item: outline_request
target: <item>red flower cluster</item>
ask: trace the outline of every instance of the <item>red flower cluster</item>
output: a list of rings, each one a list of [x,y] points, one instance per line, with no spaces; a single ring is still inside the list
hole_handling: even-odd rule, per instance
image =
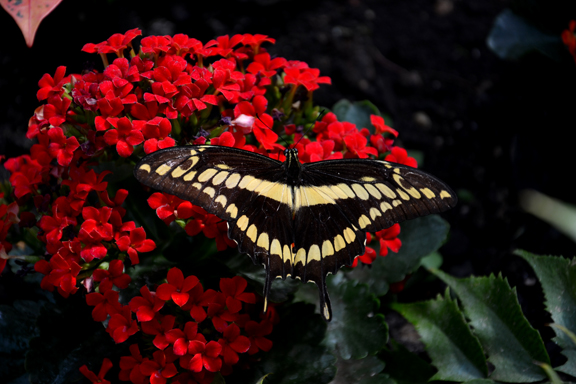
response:
[[[6,161],[15,202],[0,205],[0,271],[4,268],[11,246],[6,240],[9,227],[20,220],[20,227],[33,233],[46,248],[46,257],[35,262],[35,270],[43,274],[42,287],[67,297],[85,286],[95,321],[108,320],[107,329],[116,342],[122,342],[140,331],[158,350],[143,358],[136,345],[132,347],[132,356],[121,359],[122,379],[134,382],[209,382],[216,371],[228,373],[243,353],[252,354],[272,347],[266,336],[272,332],[274,309],[269,311],[269,318],[256,322],[242,311],[246,304],[255,302],[254,294],[245,293],[246,281],[239,277],[221,280],[220,291],[205,290],[196,277],[185,277],[175,268],[169,272],[167,282],[152,292],[145,287],[128,305],[120,304],[118,291],[126,288],[131,281],[126,267],[139,263],[140,253],[155,250],[156,244],[136,222],[125,221],[126,211],[122,206],[129,192],[104,180],[116,169],[108,164],[133,166],[142,156],[160,149],[187,143],[230,146],[256,152],[284,161],[285,143],[296,143],[301,161],[310,162],[328,159],[378,157],[412,166],[417,164],[403,149],[393,145],[397,132],[386,125],[381,117],[372,116],[373,131],[340,121],[331,112],[318,119],[321,110],[313,105],[313,92],[322,84],[330,84],[330,79],[305,63],[271,56],[261,44],[276,42],[264,35],[221,36],[205,44],[184,34],[142,37],[138,54],[132,43],[142,32],[136,28],[124,34],[116,34],[100,44],[86,44],[82,51],[101,54],[105,70],[66,75],[66,67],[59,67],[53,76],[46,73],[39,82],[38,100],[46,102],[34,112],[29,122],[27,137],[37,140],[28,154]],[[237,246],[227,236],[226,223],[198,207],[168,194],[154,193],[147,201],[166,224],[176,221],[190,237],[201,233],[216,240],[218,251]],[[400,226],[375,233],[380,242],[380,254],[398,250],[401,244],[397,237]],[[376,256],[376,251],[368,246],[359,260],[369,265]],[[104,364],[101,376],[90,375],[90,380],[102,380],[109,364]],[[117,57],[111,62],[107,61],[109,53]],[[187,316],[174,315],[183,311]]]
[[[107,331],[118,344],[140,331],[143,342],[156,347],[154,352],[147,351],[148,357],[142,357],[137,344],[130,346],[131,356],[122,357],[120,363],[120,379],[136,384],[147,383],[164,383],[171,377],[173,382],[190,383],[189,378],[198,383],[211,383],[216,371],[226,375],[232,373],[232,366],[238,363],[241,354],[253,355],[260,350],[269,351],[273,343],[265,337],[272,332],[275,317],[273,307],[264,319],[255,322],[243,309],[243,303],[254,304],[256,300],[255,294],[246,292],[247,281],[240,277],[220,279],[220,291],[205,290],[196,276],[185,277],[178,268],[172,268],[167,274],[167,282],[158,286],[155,292],[144,286],[140,291],[142,296],[134,297],[127,306],[120,305],[118,292],[109,288],[103,292],[104,283],[100,282],[100,292],[87,294],[87,303],[94,307],[92,314],[95,321],[109,320]],[[123,280],[121,271],[116,271],[114,285]]]
[[[13,224],[19,222],[18,215],[19,208],[16,202],[13,202],[8,205],[6,204],[0,203],[0,273],[4,268],[8,259],[8,253],[12,250],[12,245],[6,239],[9,230]],[[2,200],[5,194],[0,193],[0,200]]]

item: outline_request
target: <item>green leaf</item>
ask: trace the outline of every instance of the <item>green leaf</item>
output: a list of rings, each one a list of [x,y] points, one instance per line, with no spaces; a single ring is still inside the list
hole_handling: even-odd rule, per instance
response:
[[[464,381],[479,378],[486,378],[489,374],[482,348],[478,340],[471,332],[456,302],[451,300],[447,289],[444,299],[439,295],[437,299],[423,302],[407,304],[393,303],[390,307],[399,312],[416,327],[422,341],[425,345],[434,365],[439,371],[429,380]]]
[[[379,355],[387,364],[383,371],[399,383],[427,383],[437,370],[434,367],[407,349],[401,344],[392,339],[390,343],[391,348],[383,350]]]
[[[341,273],[328,279],[328,290],[330,294],[333,314],[333,318],[329,324],[324,342],[331,350],[336,351],[344,359],[359,359],[376,353],[384,347],[388,339],[388,328],[383,315],[374,313],[378,308],[379,302],[366,285],[360,284],[354,280],[346,281]]]
[[[255,368],[253,373],[257,376],[251,382],[268,375],[263,383],[285,384],[328,383],[332,380],[336,372],[336,357],[324,346],[320,344],[326,330],[326,324],[318,314],[314,314],[314,306],[302,303],[297,303],[289,306],[287,312],[281,314],[281,322],[275,326],[273,336],[274,344],[271,350],[263,355],[262,360]]]
[[[401,231],[399,237],[402,242],[402,246],[398,253],[389,252],[386,257],[377,257],[370,268],[357,267],[348,275],[368,285],[374,294],[381,296],[387,293],[390,283],[401,281],[410,273],[417,269],[420,264],[422,258],[437,250],[443,243],[449,231],[449,224],[438,215],[427,216],[407,221],[401,224]]]
[[[488,356],[488,361],[494,365],[495,369],[490,378],[497,381],[518,382],[531,382],[541,380],[546,377],[540,368],[532,362],[537,361],[550,364],[549,358],[540,335],[528,322],[522,313],[516,294],[515,289],[510,288],[508,282],[500,276],[476,277],[458,279],[438,270],[431,270],[453,289],[462,302],[465,314]]]
[[[535,272],[541,284],[544,293],[546,310],[550,313],[554,323],[572,332],[576,332],[576,257],[571,260],[560,257],[548,256],[538,256],[522,250],[518,250],[513,252],[528,262]],[[562,366],[555,369],[576,377],[576,345],[571,338],[569,333],[556,331],[556,336],[553,340],[565,351],[561,352],[568,358],[568,362]]]
[[[370,121],[370,115],[374,115],[383,116],[386,121],[387,125],[391,125],[391,119],[388,117],[383,115],[374,104],[366,100],[362,101],[352,102],[346,99],[342,99],[332,106],[332,112],[337,115],[338,120],[353,123],[359,128],[357,129],[366,128],[372,133],[374,133],[374,128]]]
[[[488,379],[476,379],[468,381],[462,384],[495,384],[496,382],[492,380]]]
[[[528,53],[536,51],[553,58],[560,59],[562,54],[561,47],[562,49],[560,35],[549,35],[542,32],[523,18],[517,15],[509,9],[506,9],[497,16],[487,40],[487,44],[492,51],[502,59],[509,60],[516,60]]]
[[[353,359],[346,360],[341,358],[338,359],[337,366],[337,374],[333,381],[337,383],[358,384],[364,384],[369,380],[373,380],[375,376],[381,379],[387,379],[388,376],[381,373],[385,366],[384,362],[373,356],[370,356],[359,360]]]

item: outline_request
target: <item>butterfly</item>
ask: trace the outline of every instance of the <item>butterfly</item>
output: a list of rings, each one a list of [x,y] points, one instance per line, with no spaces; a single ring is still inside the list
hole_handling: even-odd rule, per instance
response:
[[[229,238],[237,242],[240,252],[249,254],[255,264],[262,263],[267,274],[264,286],[265,312],[272,279],[289,277],[315,282],[319,289],[321,314],[327,322],[333,318],[325,280],[328,273],[335,274],[342,265],[351,265],[355,257],[365,253],[366,232],[376,232],[408,219],[445,211],[456,206],[457,196],[445,183],[418,169],[386,161],[369,159],[343,159],[304,163],[299,162],[297,148],[285,149],[286,160],[282,162],[259,154],[231,147],[200,145],[167,148],[145,156],[135,167],[134,176],[143,184],[186,200],[227,221]]]

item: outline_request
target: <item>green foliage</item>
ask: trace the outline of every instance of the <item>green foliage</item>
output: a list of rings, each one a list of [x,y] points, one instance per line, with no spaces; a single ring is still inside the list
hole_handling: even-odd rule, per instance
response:
[[[357,268],[348,275],[368,285],[373,293],[377,296],[382,296],[388,292],[391,283],[402,281],[406,275],[415,271],[419,266],[422,259],[426,256],[437,250],[443,243],[449,231],[449,224],[438,215],[431,215],[412,220],[402,223],[401,230],[399,237],[402,242],[402,246],[398,253],[389,252],[385,258],[379,257],[374,261],[370,268]]]
[[[532,361],[550,363],[544,344],[538,332],[531,326],[523,315],[515,293],[515,289],[510,288],[508,282],[500,276],[476,277],[457,279],[438,270],[433,272],[451,287],[463,303],[464,312],[488,356],[488,361],[494,365],[495,369],[490,378],[496,380],[510,382],[530,382],[542,380],[545,376],[540,368],[534,365]]]
[[[408,321],[415,325],[426,347],[434,365],[439,371],[429,380],[465,381],[478,378],[484,378],[488,376],[488,370],[483,352],[479,341],[471,332],[456,302],[451,300],[447,290],[445,298],[439,297],[435,300],[417,303],[406,304],[394,303],[391,308],[401,313]]]
[[[528,262],[534,270],[541,284],[544,293],[546,310],[550,313],[555,324],[567,330],[565,331],[556,331],[556,336],[554,340],[563,350],[563,354],[569,359],[563,366],[556,369],[576,377],[576,343],[571,337],[570,333],[576,332],[576,258],[571,260],[560,257],[544,256],[538,256],[522,250],[514,252]]]
[[[328,325],[328,331],[323,343],[339,354],[342,358],[347,360],[351,358],[360,359],[378,352],[385,346],[388,338],[388,328],[383,315],[373,313],[379,308],[379,302],[370,292],[367,286],[354,280],[346,281],[338,275],[328,281],[328,289],[331,294],[331,299],[334,318]]]

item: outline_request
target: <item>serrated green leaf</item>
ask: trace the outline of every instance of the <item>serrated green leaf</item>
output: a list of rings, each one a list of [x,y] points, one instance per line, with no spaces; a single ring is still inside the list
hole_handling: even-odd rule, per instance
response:
[[[332,112],[336,115],[339,121],[346,121],[355,124],[359,129],[366,128],[372,133],[374,133],[374,128],[370,121],[370,115],[374,115],[383,116],[387,124],[391,126],[391,120],[388,116],[384,116],[373,103],[367,100],[352,102],[346,99],[342,99],[332,106]]]
[[[488,361],[494,365],[495,369],[490,378],[497,381],[516,382],[532,382],[546,378],[540,367],[536,366],[533,362],[537,361],[550,364],[549,358],[540,335],[529,323],[523,315],[514,289],[510,288],[508,282],[500,276],[476,277],[458,279],[438,270],[431,270],[438,276],[457,294],[463,304],[465,314],[488,356]]]
[[[542,368],[550,380],[551,384],[564,384],[558,375],[550,365],[543,363],[535,363]]]
[[[427,383],[437,370],[434,367],[407,349],[401,344],[392,339],[390,343],[391,348],[383,350],[379,355],[386,363],[384,372],[399,383],[409,383],[413,384],[420,383]]]
[[[426,345],[428,353],[438,371],[430,380],[463,381],[480,378],[486,378],[489,374],[482,348],[478,340],[471,332],[456,302],[451,300],[447,290],[445,297],[439,295],[437,299],[423,302],[407,304],[393,303],[390,307],[399,312],[416,327],[422,341]]]
[[[358,267],[348,275],[369,286],[373,293],[378,296],[382,296],[387,293],[390,284],[396,282],[403,280],[407,274],[413,272],[420,264],[422,258],[437,250],[441,246],[447,235],[449,230],[449,224],[438,215],[429,215],[402,223],[399,237],[402,242],[402,246],[398,253],[389,252],[386,257],[377,257],[370,268],[364,268]]]
[[[366,285],[360,284],[354,280],[345,280],[342,274],[330,277],[327,284],[332,306],[333,318],[329,324],[324,342],[331,350],[336,352],[344,359],[359,359],[376,353],[384,347],[388,339],[388,328],[383,315],[374,313],[378,308],[379,302]]]
[[[326,331],[326,324],[318,314],[314,314],[314,306],[302,303],[297,303],[290,306],[288,312],[282,314],[280,323],[274,327],[274,347],[262,357],[262,361],[256,366],[254,372],[257,376],[252,382],[265,375],[270,374],[263,383],[286,384],[329,383],[336,374],[336,357],[324,346],[320,343]]]
[[[550,314],[555,323],[567,329],[572,332],[576,332],[576,258],[571,259],[566,259],[562,257],[546,256],[538,256],[522,250],[518,250],[513,252],[528,262],[535,272],[542,286],[545,298],[545,303],[546,309]],[[555,369],[576,377],[576,359],[568,357],[576,354],[576,346],[568,333],[556,331],[556,336],[553,340],[565,350],[562,353],[568,358],[568,362],[562,366]]]

